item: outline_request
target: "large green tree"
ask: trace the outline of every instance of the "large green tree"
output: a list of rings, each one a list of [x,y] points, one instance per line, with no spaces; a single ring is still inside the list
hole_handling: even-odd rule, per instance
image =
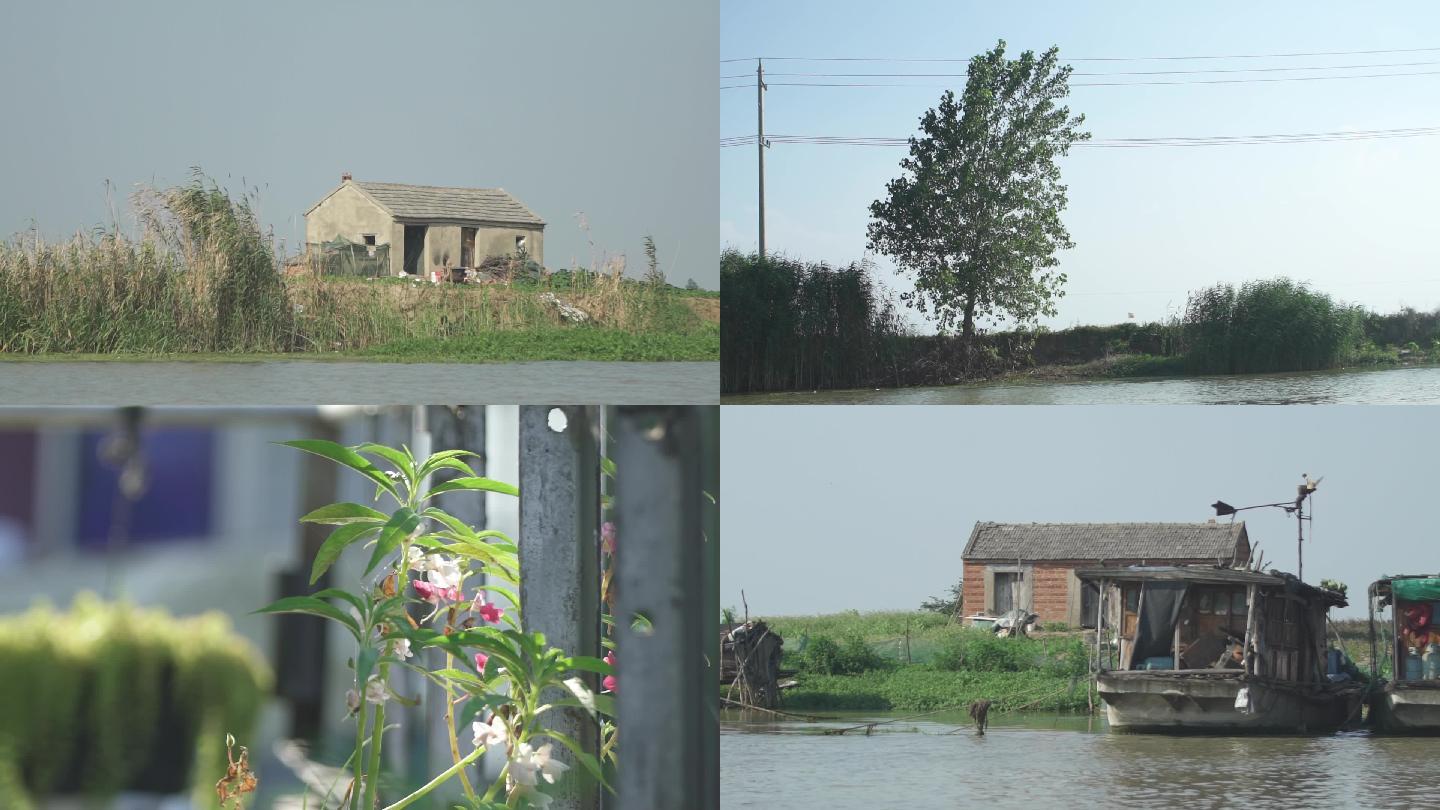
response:
[[[1003,39],[991,50],[970,60],[963,97],[946,90],[937,108],[928,110],[920,120],[921,137],[910,137],[909,154],[900,164],[905,174],[887,184],[887,197],[870,205],[869,248],[890,257],[904,273],[913,277],[915,291],[901,297],[922,314],[932,311],[942,331],[950,331],[958,324],[968,350],[977,318],[1005,315],[1022,322],[1053,313],[1067,276],[1057,270],[1056,252],[1073,246],[1060,218],[1067,201],[1057,162],[1075,142],[1090,138],[1080,128],[1084,120],[1061,103],[1068,94],[1069,66],[1059,64],[1057,47],[1039,56],[1028,50],[1017,59],[1006,59]]]

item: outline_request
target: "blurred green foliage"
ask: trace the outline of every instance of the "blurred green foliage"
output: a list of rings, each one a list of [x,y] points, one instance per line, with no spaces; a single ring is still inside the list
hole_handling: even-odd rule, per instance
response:
[[[0,736],[0,805],[17,808],[50,794],[83,794],[100,799],[125,789],[175,793],[192,784],[198,807],[214,806],[213,782],[225,772],[224,737],[229,732],[243,742],[249,737],[272,677],[259,652],[245,639],[235,634],[227,617],[217,612],[178,619],[161,610],[103,601],[92,594],[80,594],[67,613],[43,603],[23,614],[0,617]]]

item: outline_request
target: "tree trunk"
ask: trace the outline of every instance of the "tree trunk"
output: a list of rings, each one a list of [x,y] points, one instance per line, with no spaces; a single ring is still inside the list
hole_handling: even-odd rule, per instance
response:
[[[964,352],[963,369],[967,376],[971,369],[973,334],[974,336],[974,313],[976,305],[975,296],[967,296],[962,324],[962,350]]]

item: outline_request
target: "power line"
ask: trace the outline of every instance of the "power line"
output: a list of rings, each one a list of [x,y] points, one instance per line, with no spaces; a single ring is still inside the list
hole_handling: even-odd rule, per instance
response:
[[[1256,54],[1116,57],[1082,57],[1066,58],[1066,62],[1163,61],[1284,58],[1327,56],[1369,55],[1399,53],[1436,52],[1440,47],[1424,47],[1420,48],[1303,52]],[[971,58],[855,57],[806,57],[788,56],[774,57],[768,56],[721,59],[720,63],[750,62],[760,58],[770,61],[849,62],[933,63],[968,63]]]
[[[1071,82],[1068,87],[1111,87],[1202,84],[1230,84],[1317,81],[1440,75],[1440,71],[1416,71],[1408,72],[1330,76],[1283,77],[1260,77],[1229,79],[1167,80],[1114,82]],[[910,83],[826,82],[767,82],[767,86],[814,87],[890,87],[926,89],[938,87],[945,88],[949,85],[931,85]],[[720,85],[720,90],[752,88],[753,84]]]
[[[1240,68],[1223,68],[1135,71],[1071,72],[1070,76],[1133,76],[1273,72],[1291,72],[1321,70],[1341,70],[1425,66],[1440,65],[1440,61],[1417,61],[1409,62],[1374,63],[1349,65]],[[969,73],[918,73],[912,72],[854,73],[802,72],[767,72],[767,76],[778,77],[864,78],[871,77],[889,78],[904,77],[927,78],[967,78]],[[733,74],[719,77],[723,79],[749,78],[751,74]]]
[[[1166,136],[1131,138],[1092,139],[1071,144],[1076,148],[1136,148],[1174,146],[1214,146],[1259,145],[1349,141],[1440,136],[1440,126],[1368,130],[1204,136]],[[805,135],[766,135],[766,141],[772,144],[832,145],[897,147],[909,145],[909,138],[880,137]],[[755,135],[722,137],[720,143],[721,148],[755,144]]]

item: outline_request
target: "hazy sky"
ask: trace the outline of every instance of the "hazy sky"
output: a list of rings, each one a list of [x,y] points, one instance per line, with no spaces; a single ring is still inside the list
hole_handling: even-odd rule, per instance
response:
[[[784,407],[736,406],[722,408],[722,605],[740,608],[743,588],[753,616],[913,608],[960,580],[962,550],[975,522],[1203,522],[1214,515],[1209,505],[1219,499],[1238,507],[1293,499],[1301,473],[1324,477],[1314,500],[1313,538],[1305,544],[1305,580],[1338,579],[1348,585],[1352,605],[1340,615],[1365,616],[1365,588],[1384,573],[1426,573],[1440,569],[1433,515],[1434,461],[1440,454],[1435,408],[1402,406],[1246,407],[1183,406],[951,407],[841,406]],[[1242,512],[1252,542],[1273,568],[1295,570],[1295,521],[1278,508]]]
[[[716,287],[717,115],[711,84],[718,48],[716,4],[641,0],[506,3],[441,0],[412,5],[381,1],[198,3],[188,0],[118,3],[33,1],[7,4],[0,32],[0,75],[6,76],[5,125],[0,127],[0,235],[38,226],[45,235],[62,235],[107,221],[104,181],[111,180],[122,203],[136,184],[184,182],[195,165],[233,190],[258,187],[262,215],[291,246],[303,239],[303,213],[350,171],[356,179],[438,185],[505,187],[546,220],[546,260],[551,266],[590,265],[592,249],[577,225],[577,211],[587,216],[596,253],[626,254],[632,274],[644,272],[643,236],[653,235],[670,281]]]
[[[1348,131],[1440,126],[1440,7],[1432,3],[1109,3],[807,2],[773,3],[727,0],[721,8],[721,58],[766,56],[969,58],[1006,38],[1010,55],[1058,44],[1062,58],[1260,54],[1424,48],[1418,52],[1289,58],[1176,61],[1074,62],[1076,72],[1098,72],[1389,65],[1362,69],[1072,78],[1072,82],[1254,78],[1413,72],[1427,75],[1369,79],[1073,88],[1069,104],[1097,139]],[[1387,312],[1405,304],[1428,310],[1440,304],[1440,265],[1433,243],[1440,178],[1440,136],[1403,139],[1255,146],[1076,149],[1061,165],[1071,198],[1065,221],[1077,246],[1060,257],[1070,282],[1052,326],[1154,319],[1183,308],[1187,292],[1215,283],[1288,275],[1345,299]],[[864,255],[868,207],[898,173],[905,148],[776,144],[767,155],[767,248],[805,259],[847,263]],[[769,62],[771,82],[916,83],[919,87],[771,87],[766,96],[767,134],[908,137],[947,87],[963,88],[965,63]],[[749,251],[756,247],[756,151],[753,145],[721,149],[721,244]],[[721,90],[721,136],[755,134],[754,89]],[[781,78],[779,72],[866,73],[960,73],[962,78]],[[753,83],[754,61],[719,64],[722,85]],[[909,289],[884,261],[880,276],[895,289]]]

